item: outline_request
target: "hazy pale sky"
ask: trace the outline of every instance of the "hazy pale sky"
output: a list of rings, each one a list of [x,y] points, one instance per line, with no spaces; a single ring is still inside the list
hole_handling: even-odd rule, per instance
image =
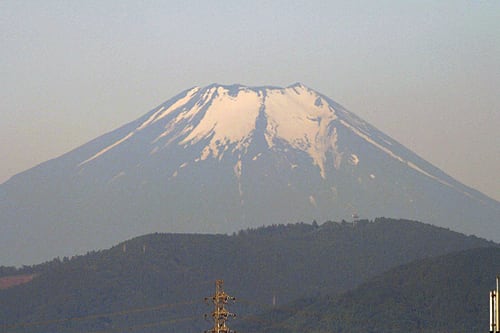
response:
[[[50,1],[2,0],[0,4],[0,182],[43,161],[56,157],[143,114],[183,90],[212,83],[286,86],[298,81],[330,97],[460,181],[500,201],[500,0],[336,1],[101,1]]]

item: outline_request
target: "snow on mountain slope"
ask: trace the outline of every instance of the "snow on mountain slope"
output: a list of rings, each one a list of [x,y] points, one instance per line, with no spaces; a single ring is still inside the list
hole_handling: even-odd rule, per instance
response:
[[[258,115],[261,103],[261,99],[255,92],[248,90],[239,90],[236,96],[230,96],[229,91],[222,87],[212,88],[213,92],[212,98],[203,118],[179,144],[195,144],[204,139],[210,138],[210,143],[204,148],[200,158],[203,160],[210,156],[219,157],[224,151],[228,144],[236,144],[236,150],[241,150],[248,146],[252,133],[255,128],[255,122]]]
[[[340,120],[334,108],[319,94],[301,84],[299,83],[286,88],[250,88],[242,86],[228,86],[213,85],[203,89],[196,87],[185,92],[185,96],[180,98],[167,108],[162,106],[137,128],[80,163],[80,167],[97,158],[158,122],[173,112],[176,116],[164,125],[164,131],[158,134],[151,144],[155,143],[174,132],[178,133],[173,137],[182,139],[177,143],[184,146],[194,144],[209,138],[209,142],[203,149],[199,157],[202,161],[210,157],[219,158],[233,144],[232,152],[245,150],[251,142],[258,116],[261,111],[265,113],[267,124],[265,135],[268,148],[272,149],[276,141],[284,141],[293,148],[303,151],[309,155],[314,165],[318,167],[322,177],[326,178],[325,169],[327,151],[334,152],[334,167],[339,168],[343,155],[336,145],[338,138],[336,126],[344,126],[369,143],[391,157],[405,164],[424,175],[451,187],[452,185],[420,167],[418,162],[405,159],[392,150],[394,143],[386,139],[372,138],[374,129],[358,118],[342,109]],[[202,119],[195,125],[191,121],[202,113]],[[174,140],[169,140],[164,145],[168,146]],[[181,128],[177,125],[185,122],[185,126]],[[155,147],[155,153],[161,148]]]
[[[127,238],[149,232],[229,232],[264,224],[304,221],[349,219],[353,215],[369,218],[381,216],[415,219],[460,231],[500,241],[500,203],[460,183],[327,97],[297,82],[287,88],[216,84],[186,90],[141,117],[58,158],[44,163],[13,178],[0,186],[0,222],[0,251],[6,259],[0,264],[27,263],[104,247]]]

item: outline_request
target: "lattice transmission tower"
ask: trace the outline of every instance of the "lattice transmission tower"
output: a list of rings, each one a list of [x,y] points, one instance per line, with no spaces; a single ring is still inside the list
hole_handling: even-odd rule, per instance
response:
[[[227,325],[227,321],[232,317],[236,316],[235,314],[230,312],[226,309],[226,305],[231,301],[235,301],[235,297],[230,296],[224,292],[223,287],[223,280],[216,280],[216,287],[215,294],[210,298],[208,297],[204,299],[207,303],[210,299],[214,305],[214,310],[211,315],[213,319],[214,324],[213,328],[209,330],[205,330],[204,333],[236,333],[236,331],[230,330]],[[209,315],[206,314],[205,316],[207,319]]]

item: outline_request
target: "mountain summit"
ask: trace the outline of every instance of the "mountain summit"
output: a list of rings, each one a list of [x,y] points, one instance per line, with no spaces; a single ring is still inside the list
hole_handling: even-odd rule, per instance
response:
[[[285,222],[350,219],[354,215],[370,218],[378,216],[400,217],[420,220],[469,234],[473,234],[500,241],[500,203],[458,182],[327,97],[297,82],[287,88],[213,85],[188,89],[138,119],[96,139],[62,156],[15,176],[0,186],[0,265],[33,262],[60,255],[79,253],[86,250],[105,247],[124,239],[150,232],[232,232],[243,228]]]

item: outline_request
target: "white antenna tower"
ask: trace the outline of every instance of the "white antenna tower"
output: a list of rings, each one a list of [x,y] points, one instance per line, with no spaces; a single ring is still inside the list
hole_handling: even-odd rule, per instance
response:
[[[496,278],[496,290],[490,291],[490,326],[490,333],[500,333],[500,274]]]

